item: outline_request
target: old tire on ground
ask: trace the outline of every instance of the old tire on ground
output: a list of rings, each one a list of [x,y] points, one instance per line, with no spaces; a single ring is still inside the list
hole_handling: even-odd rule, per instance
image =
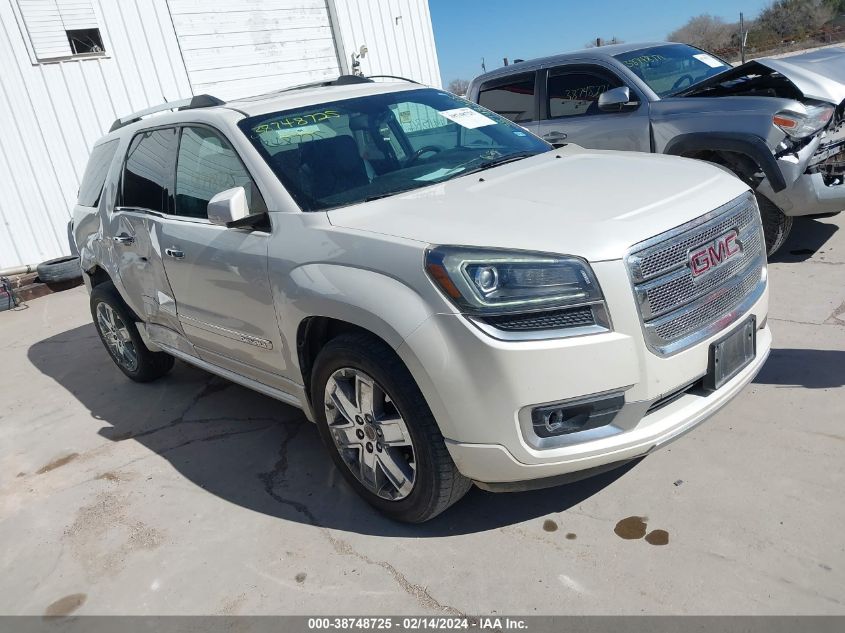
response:
[[[74,280],[82,277],[82,271],[80,265],[79,257],[75,256],[67,256],[46,261],[37,265],[36,269],[39,280],[44,283],[59,283]]]
[[[143,342],[135,324],[134,317],[123,301],[113,284],[108,282],[96,286],[91,293],[90,306],[94,323],[103,344],[117,366],[127,377],[138,382],[150,382],[167,374],[174,365],[174,358],[167,353],[150,351]]]
[[[782,247],[791,232],[793,224],[793,217],[785,215],[780,208],[767,198],[761,194],[755,193],[760,210],[764,232],[767,255],[771,256]]]
[[[387,516],[405,522],[420,523],[435,517],[463,497],[472,485],[457,469],[449,454],[435,419],[410,373],[392,349],[376,337],[362,333],[342,335],[330,341],[319,353],[314,365],[311,386],[314,414],[321,437],[343,475],[360,496]]]

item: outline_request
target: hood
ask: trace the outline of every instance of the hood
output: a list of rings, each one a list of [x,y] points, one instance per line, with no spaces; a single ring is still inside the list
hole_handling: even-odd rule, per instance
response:
[[[833,47],[782,58],[767,58],[751,61],[714,76],[682,92],[677,96],[725,96],[733,94],[752,94],[763,96],[767,91],[779,97],[797,99],[801,97],[828,102],[837,105],[845,101],[845,48]],[[747,77],[748,81],[738,81]]]
[[[827,101],[837,105],[845,101],[845,48],[835,47],[778,59],[760,59],[759,63],[780,73],[792,82],[807,98]]]
[[[713,166],[697,161],[650,154],[587,150],[571,145],[557,150],[392,197],[328,211],[330,222],[336,226],[416,240],[435,245],[458,245],[525,250],[575,255],[594,262],[622,258],[632,245],[705,214],[742,194],[747,188],[741,181]]]

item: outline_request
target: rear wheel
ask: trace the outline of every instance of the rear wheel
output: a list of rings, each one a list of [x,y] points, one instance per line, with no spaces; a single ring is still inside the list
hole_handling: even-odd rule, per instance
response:
[[[781,248],[786,241],[792,229],[793,223],[793,217],[785,215],[780,208],[767,198],[759,193],[755,193],[760,210],[763,227],[767,253],[768,257],[772,255]]]
[[[174,364],[174,357],[162,352],[152,352],[144,344],[137,329],[132,315],[112,283],[108,282],[98,285],[93,289],[90,300],[91,311],[95,326],[102,341],[112,359],[121,371],[132,380],[139,382],[147,382],[155,380],[168,373]]]
[[[391,349],[379,339],[365,334],[346,334],[331,340],[320,352],[315,362],[312,384],[312,398],[315,416],[321,436],[338,468],[360,496],[389,517],[406,522],[419,523],[435,517],[461,498],[471,488],[471,482],[460,474],[451,458],[432,414],[408,370]]]

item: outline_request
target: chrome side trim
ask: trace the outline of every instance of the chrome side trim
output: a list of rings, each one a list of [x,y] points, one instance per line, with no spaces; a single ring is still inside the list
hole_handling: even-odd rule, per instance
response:
[[[189,316],[180,315],[180,321],[185,325],[192,326],[210,333],[251,345],[266,350],[273,350],[273,343],[269,340],[258,337],[239,331],[226,328],[205,322]]]

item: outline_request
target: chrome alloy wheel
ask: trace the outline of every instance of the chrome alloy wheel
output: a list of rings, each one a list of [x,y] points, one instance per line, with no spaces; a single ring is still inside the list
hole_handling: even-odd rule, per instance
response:
[[[408,496],[413,489],[416,472],[416,455],[408,427],[388,394],[374,379],[361,370],[350,368],[343,368],[334,372],[327,382],[325,392],[325,412],[329,431],[342,459],[353,474],[369,491],[384,499],[398,501]]]
[[[107,346],[112,355],[121,366],[128,371],[133,372],[137,370],[139,362],[138,353],[125,324],[119,315],[111,306],[104,302],[99,302],[96,308],[97,321],[98,327]]]

